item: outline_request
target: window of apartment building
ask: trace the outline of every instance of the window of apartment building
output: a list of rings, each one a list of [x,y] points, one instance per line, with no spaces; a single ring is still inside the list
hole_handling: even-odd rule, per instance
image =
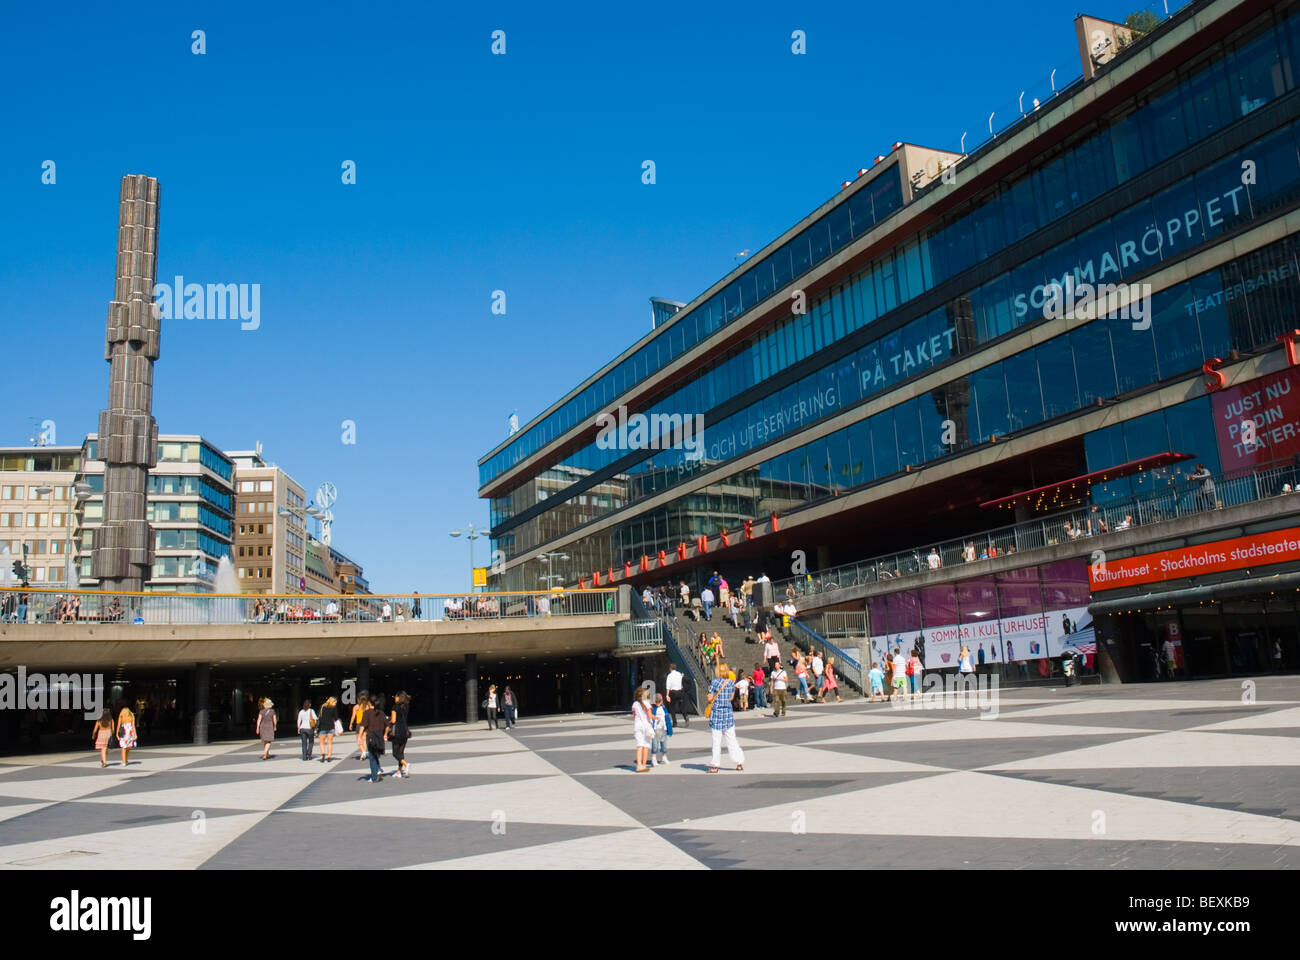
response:
[[[31,571],[34,573],[36,582],[46,582],[46,568],[42,567],[36,567]]]
[[[265,524],[258,524],[258,535],[265,534]]]
[[[27,513],[27,523],[28,527],[39,528],[48,526],[48,514]]]
[[[266,479],[258,482],[258,490],[261,492],[272,492],[274,484],[272,480]]]
[[[5,485],[0,488],[0,499],[9,500],[23,498],[23,486]]]
[[[248,579],[248,573],[247,568],[238,568],[238,574],[239,578],[244,579]]]
[[[21,528],[23,525],[21,513],[0,513],[0,527],[8,527]]]
[[[32,541],[27,541],[27,553],[35,555],[41,555],[46,553],[46,547],[47,541],[43,540],[34,540]]]
[[[239,481],[239,492],[243,493],[252,492],[254,489],[254,481],[248,480]]]
[[[55,513],[51,515],[51,527],[64,527],[67,516],[65,513]]]
[[[38,491],[38,486],[31,486],[28,491],[29,495],[29,499],[41,500],[49,497],[48,493],[43,494]]]

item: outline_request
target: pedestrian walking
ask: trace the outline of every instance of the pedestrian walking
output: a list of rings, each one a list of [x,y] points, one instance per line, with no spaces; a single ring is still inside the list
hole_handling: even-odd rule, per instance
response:
[[[824,703],[823,687],[824,683],[824,671],[825,669],[823,659],[817,651],[813,649],[810,654],[810,664],[813,677],[814,691],[814,695],[818,702]]]
[[[101,769],[107,766],[107,753],[114,730],[114,725],[111,710],[105,707],[92,729],[92,741],[94,748],[99,751],[101,759]]]
[[[905,695],[907,682],[906,673],[906,662],[901,653],[900,648],[895,648],[893,652],[893,677],[894,691],[900,699]]]
[[[362,718],[369,705],[369,695],[367,691],[361,691],[357,701],[353,708],[349,725],[349,730],[355,730],[359,759],[364,761],[366,757],[366,745],[365,732],[361,725]]]
[[[709,703],[711,708],[709,718],[712,743],[711,765],[707,768],[709,773],[717,773],[719,769],[721,743],[726,740],[729,757],[736,765],[737,771],[742,771],[744,756],[736,738],[734,714],[731,705],[731,699],[734,692],[734,682],[729,678],[727,664],[720,664],[717,669],[715,679],[711,682],[709,690]]]
[[[376,695],[369,704],[361,720],[361,727],[365,734],[366,742],[366,753],[370,768],[369,782],[381,782],[383,777],[380,759],[384,754],[389,728],[388,720],[383,711],[382,696]]]
[[[824,682],[822,688],[820,702],[825,704],[827,695],[833,692],[837,703],[842,702],[842,698],[838,692],[838,683],[836,679],[834,670],[835,656],[828,656],[826,660],[824,675]]]
[[[501,697],[501,703],[502,709],[505,719],[506,729],[510,729],[517,724],[518,709],[519,705],[517,696],[509,685],[505,685],[503,689]]]
[[[262,760],[270,759],[270,749],[275,736],[275,729],[278,722],[273,703],[269,698],[263,698],[261,704],[256,723],[255,732],[262,742],[263,746]]]
[[[879,697],[882,701],[885,699],[884,694],[885,672],[881,667],[879,661],[871,667],[868,673],[871,688],[870,699],[874,703]]]
[[[635,773],[649,772],[648,758],[654,734],[654,724],[649,701],[649,687],[643,684],[635,690],[632,708],[634,743],[636,752],[635,759]]]
[[[497,686],[493,684],[489,686],[487,695],[481,704],[482,708],[486,711],[488,729],[499,729],[499,724],[497,716],[498,710],[498,699]]]
[[[657,694],[655,705],[652,710],[653,734],[651,755],[652,765],[665,765],[669,763],[666,750],[667,738],[673,735],[672,722],[663,694]]]
[[[922,662],[914,649],[907,661],[906,672],[910,689],[911,696],[914,698],[920,693],[923,668]]]
[[[401,691],[394,697],[393,708],[389,719],[390,729],[389,739],[393,747],[393,757],[398,763],[397,774],[403,778],[409,777],[409,766],[404,756],[407,743],[411,735],[408,723],[410,697],[405,691]]]
[[[751,678],[751,682],[753,702],[753,707],[760,710],[766,708],[766,675],[760,663],[755,663]]]
[[[711,619],[711,611],[714,601],[714,592],[707,586],[701,591],[700,598],[705,620],[708,621]]]
[[[297,730],[300,736],[302,753],[301,761],[310,761],[315,739],[315,732],[318,721],[318,716],[312,707],[310,700],[304,700],[297,717]]]
[[[670,710],[674,715],[680,712],[684,727],[689,725],[687,713],[690,702],[684,686],[684,676],[674,663],[669,663],[669,671],[665,681],[666,697]]]
[[[966,645],[961,645],[959,653],[959,660],[958,667],[960,676],[964,683],[969,678],[973,678],[976,671],[974,660],[969,649]]]
[[[777,662],[773,668],[771,675],[773,687],[773,718],[785,716],[786,711],[786,703],[788,683],[788,674],[783,665]]]
[[[323,703],[316,728],[320,739],[321,763],[327,763],[333,761],[333,741],[341,725],[338,715],[337,704],[337,698],[331,696]]]

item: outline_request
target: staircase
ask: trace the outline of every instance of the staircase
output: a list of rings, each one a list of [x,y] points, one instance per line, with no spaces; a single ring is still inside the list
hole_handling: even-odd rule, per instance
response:
[[[689,645],[698,665],[698,639],[701,632],[711,636],[716,632],[721,639],[726,662],[739,673],[742,666],[746,673],[752,672],[754,664],[762,661],[763,642],[759,641],[756,631],[735,627],[715,607],[710,620],[693,620],[683,609],[674,608],[671,618],[674,633],[682,647]],[[789,669],[789,659],[796,644],[804,653],[813,646],[825,655],[827,650],[836,657],[836,676],[841,697],[847,699],[861,697],[861,690],[850,684],[857,680],[848,664],[841,667],[843,657],[821,640],[793,624],[788,634],[775,626],[771,634],[781,650],[781,662]],[[791,672],[790,683],[791,697],[798,686]],[[857,650],[845,650],[844,654],[856,659]]]

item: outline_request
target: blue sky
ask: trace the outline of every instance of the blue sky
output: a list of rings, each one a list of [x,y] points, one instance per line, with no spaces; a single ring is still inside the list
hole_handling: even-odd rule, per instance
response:
[[[488,518],[477,492],[477,459],[504,438],[512,409],[525,422],[648,330],[650,295],[690,300],[733,267],[738,250],[757,250],[836,192],[840,183],[900,139],[950,149],[981,142],[990,111],[1009,122],[1020,91],[1078,75],[1073,23],[1077,2],[975,4],[731,3],[437,5],[433,4],[145,3],[66,10],[36,3],[9,4],[0,49],[6,147],[0,153],[5,229],[0,231],[0,276],[8,347],[0,443],[24,443],[40,420],[55,420],[60,443],[80,442],[108,398],[103,325],[113,289],[118,180],[125,173],[147,173],[162,182],[159,281],[261,284],[261,327],[245,332],[237,320],[167,320],[155,380],[154,412],[162,433],[199,433],[226,450],[255,444],[311,491],[324,479],[339,487],[334,544],[361,562],[376,591],[461,589],[468,581],[468,547],[447,532]],[[1087,12],[1120,19],[1133,8],[1106,0]],[[791,54],[792,30],[806,31],[807,54]],[[495,289],[506,291],[506,316],[489,312]],[[495,29],[506,31],[506,55],[490,54]],[[341,184],[343,161],[356,162],[356,185]],[[342,444],[342,420],[356,422],[356,444]],[[205,30],[206,54],[191,53],[193,30]],[[640,182],[645,159],[656,162],[656,184]],[[56,183],[41,184],[43,161],[55,161]]]

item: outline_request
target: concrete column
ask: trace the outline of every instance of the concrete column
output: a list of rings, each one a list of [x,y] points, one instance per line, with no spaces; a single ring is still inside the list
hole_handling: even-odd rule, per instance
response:
[[[211,682],[210,673],[210,665],[206,663],[196,663],[194,673],[194,743],[199,746],[208,744],[210,689]]]
[[[477,668],[477,654],[470,653],[465,655],[464,662],[466,674],[465,684],[466,694],[466,722],[471,725],[479,720],[479,702]]]
[[[359,657],[356,662],[357,676],[357,693],[359,697],[361,692],[370,692],[370,662],[368,657]]]

